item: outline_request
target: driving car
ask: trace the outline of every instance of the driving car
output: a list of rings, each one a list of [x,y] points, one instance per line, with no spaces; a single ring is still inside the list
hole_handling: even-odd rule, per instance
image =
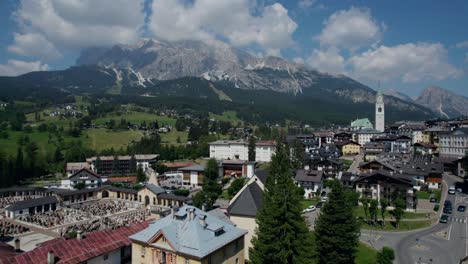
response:
[[[448,190],[448,194],[451,194],[452,195],[456,193],[456,191],[455,186],[450,186]]]
[[[442,223],[447,223],[448,221],[448,215],[444,214],[443,214],[440,219],[439,222]]]
[[[457,211],[461,212],[465,212],[466,208],[466,206],[464,205],[459,205],[457,209]]]

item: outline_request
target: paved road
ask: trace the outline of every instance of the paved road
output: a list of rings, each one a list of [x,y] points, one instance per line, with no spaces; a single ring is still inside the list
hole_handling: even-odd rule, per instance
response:
[[[449,200],[452,202],[454,211],[450,216],[449,223],[445,224],[439,223],[426,229],[404,234],[399,238],[397,237],[394,239],[396,243],[394,248],[396,253],[397,258],[395,263],[404,264],[441,263],[456,263],[468,254],[467,231],[468,233],[467,212],[456,212],[458,205],[463,204],[468,205],[468,198],[461,194],[453,195],[447,195],[447,187],[452,185],[460,179],[453,176],[445,175],[442,196],[442,201]]]
[[[361,154],[354,156],[353,162],[348,170],[348,172],[358,173],[360,171],[359,169],[359,165],[362,161],[363,163],[363,155]]]

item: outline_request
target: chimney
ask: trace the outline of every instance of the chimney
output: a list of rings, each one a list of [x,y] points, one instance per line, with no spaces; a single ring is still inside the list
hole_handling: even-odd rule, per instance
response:
[[[21,251],[20,246],[20,240],[18,237],[14,242],[14,247],[16,252],[20,252]]]
[[[55,264],[55,257],[53,251],[49,251],[47,254],[47,264]]]
[[[83,239],[82,232],[83,231],[79,230],[77,232],[77,238],[78,240],[82,240]]]
[[[172,217],[174,217],[175,211],[173,206],[171,206],[170,209],[170,213]]]
[[[194,209],[192,208],[190,209],[189,210],[189,220],[193,220],[194,218]]]
[[[206,219],[206,215],[200,215],[199,218],[199,222],[200,224],[204,229],[207,225],[205,219]]]
[[[202,208],[202,211],[206,212],[206,206],[207,205],[203,204],[201,210]]]

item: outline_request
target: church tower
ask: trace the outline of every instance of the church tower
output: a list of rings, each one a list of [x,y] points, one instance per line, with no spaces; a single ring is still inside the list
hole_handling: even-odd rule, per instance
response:
[[[376,100],[375,115],[375,129],[381,132],[384,132],[385,128],[385,110],[384,105],[383,96],[380,90],[379,91],[377,94]]]

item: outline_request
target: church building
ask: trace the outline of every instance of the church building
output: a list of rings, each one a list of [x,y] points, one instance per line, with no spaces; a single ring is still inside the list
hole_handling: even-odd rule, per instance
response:
[[[376,102],[375,119],[375,128],[377,131],[384,132],[385,128],[385,111],[383,97],[383,95],[380,90],[377,94]]]

